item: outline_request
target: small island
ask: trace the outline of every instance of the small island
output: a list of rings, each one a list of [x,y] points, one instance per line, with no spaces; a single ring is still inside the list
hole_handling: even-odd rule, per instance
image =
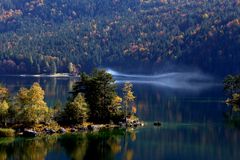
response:
[[[117,86],[111,74],[108,73],[104,70],[95,69],[91,74],[81,73],[80,76],[80,81],[76,82],[72,90],[69,94],[68,100],[65,105],[58,104],[53,107],[48,107],[47,104],[44,100],[44,92],[39,83],[34,83],[29,89],[25,88],[21,88],[15,96],[10,96],[8,89],[0,85],[0,137],[6,137],[18,135],[27,136],[33,136],[49,134],[85,131],[96,131],[104,128],[137,127],[143,125],[143,124],[136,115],[135,97],[132,89],[133,85],[129,82],[126,82],[122,90],[122,97],[118,96],[116,90]]]

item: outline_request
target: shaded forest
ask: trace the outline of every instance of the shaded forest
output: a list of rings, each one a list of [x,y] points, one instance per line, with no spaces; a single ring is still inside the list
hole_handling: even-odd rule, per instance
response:
[[[62,72],[77,73],[83,70],[89,70],[97,66],[106,67],[117,67],[119,66],[129,68],[138,66],[152,68],[160,68],[170,64],[177,65],[183,65],[191,67],[195,67],[213,74],[224,75],[230,73],[235,73],[240,71],[240,0],[234,0],[124,0],[34,0],[1,0],[0,5],[0,74],[45,73],[51,73]]]

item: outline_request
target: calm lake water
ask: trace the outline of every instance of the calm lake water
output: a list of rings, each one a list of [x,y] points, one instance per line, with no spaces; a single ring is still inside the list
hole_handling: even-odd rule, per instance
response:
[[[157,160],[161,159],[168,160],[183,160],[187,159],[202,160],[224,160],[228,159],[237,160],[240,158],[240,130],[230,125],[224,118],[223,113],[229,109],[223,102],[226,98],[221,85],[205,85],[211,83],[193,83],[188,80],[179,80],[173,81],[173,77],[167,77],[171,79],[151,79],[157,77],[145,77],[147,81],[138,80],[144,77],[132,76],[128,77],[126,76],[115,74],[119,87],[119,93],[123,81],[130,79],[134,84],[134,91],[137,98],[137,115],[147,123],[144,127],[134,130],[122,130],[102,131],[98,133],[84,133],[72,135],[41,137],[32,139],[20,138],[0,138],[0,159],[39,160],[44,159],[55,160],[86,159],[90,160],[94,159],[145,160]],[[6,77],[0,77],[0,82],[6,86],[14,93],[21,87],[27,87],[31,86],[33,82],[39,82],[45,90],[46,94],[46,100],[49,106],[53,106],[57,100],[65,101],[69,91],[77,78],[45,78],[23,77]],[[162,121],[163,127],[154,127],[152,122],[157,120]],[[165,85],[164,81],[172,83]]]

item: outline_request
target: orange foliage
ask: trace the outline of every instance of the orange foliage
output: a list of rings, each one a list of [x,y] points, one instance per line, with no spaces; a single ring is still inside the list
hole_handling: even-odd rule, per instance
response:
[[[137,108],[136,105],[133,105],[132,108],[132,113],[136,113],[137,112]]]
[[[227,27],[240,26],[240,19],[235,19],[231,21],[227,24]]]
[[[1,14],[3,15],[0,15],[0,21],[8,20],[9,19],[16,16],[21,16],[22,15],[22,11],[20,10],[14,10],[10,9],[9,11],[6,11]]]

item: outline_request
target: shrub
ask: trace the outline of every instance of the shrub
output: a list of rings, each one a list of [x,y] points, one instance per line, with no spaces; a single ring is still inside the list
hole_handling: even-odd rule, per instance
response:
[[[0,137],[11,137],[15,136],[15,130],[14,130],[10,128],[0,128]]]

